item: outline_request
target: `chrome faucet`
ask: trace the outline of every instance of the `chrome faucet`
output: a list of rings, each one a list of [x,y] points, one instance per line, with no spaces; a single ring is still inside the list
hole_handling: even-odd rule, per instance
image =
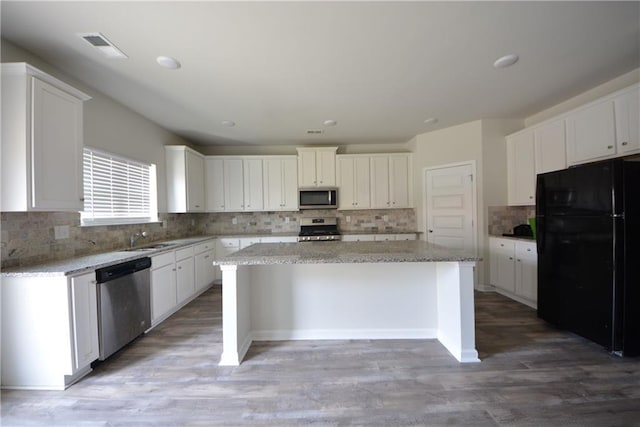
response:
[[[147,236],[147,232],[145,231],[140,231],[140,232],[132,234],[130,237],[130,247],[133,248],[136,242],[139,238],[143,238]]]

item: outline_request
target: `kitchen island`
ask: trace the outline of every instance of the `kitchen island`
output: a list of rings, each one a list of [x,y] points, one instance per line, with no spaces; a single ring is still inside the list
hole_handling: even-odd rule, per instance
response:
[[[390,241],[379,242],[259,243],[214,261],[223,271],[223,351],[220,364],[234,366],[240,364],[253,341],[339,339],[436,339],[460,362],[479,362],[475,346],[473,271],[477,257],[472,253],[448,249],[421,241]]]

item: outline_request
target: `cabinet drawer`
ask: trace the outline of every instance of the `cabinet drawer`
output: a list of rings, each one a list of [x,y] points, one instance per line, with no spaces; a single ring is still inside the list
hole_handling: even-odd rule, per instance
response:
[[[365,234],[359,235],[361,234],[355,235],[348,235],[348,234],[342,236],[342,241],[348,242],[363,241],[374,241],[374,235],[370,234],[369,235]]]
[[[518,258],[532,258],[537,259],[537,254],[536,245],[532,243],[522,242],[517,242],[515,246],[515,253]]]
[[[209,240],[209,241],[195,245],[194,248],[193,253],[198,254],[213,249],[215,245],[215,240]]]
[[[510,240],[504,239],[490,239],[490,248],[491,250],[502,251],[513,252],[515,248],[515,242]]]
[[[221,238],[223,239],[219,239],[219,242],[222,247],[227,248],[239,248],[240,244],[239,239],[235,238]]]
[[[374,241],[391,241],[396,240],[396,236],[393,234],[377,234],[375,235],[374,236]]]
[[[405,234],[395,234],[396,240],[401,240],[408,241],[417,240],[416,234],[412,233],[409,233]]]
[[[193,246],[189,246],[189,247],[178,249],[176,251],[175,259],[178,260],[182,260],[186,258],[193,257],[194,253],[194,248]]]
[[[297,237],[295,236],[284,236],[280,237],[273,236],[269,237],[262,237],[260,240],[261,243],[293,243],[297,242]]]
[[[241,238],[239,244],[240,242],[240,249],[243,249],[254,244],[259,243],[261,242],[260,238],[256,237],[254,238]]]
[[[157,255],[151,257],[152,263],[152,269],[156,269],[166,265],[174,263],[175,259],[175,253],[176,252],[173,251]]]

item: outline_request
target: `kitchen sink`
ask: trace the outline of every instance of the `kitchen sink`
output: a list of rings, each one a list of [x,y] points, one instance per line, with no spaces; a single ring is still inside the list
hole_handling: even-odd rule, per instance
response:
[[[159,249],[171,246],[173,245],[169,243],[156,243],[158,244],[153,244],[137,247],[129,248],[125,250],[127,251],[147,251]]]

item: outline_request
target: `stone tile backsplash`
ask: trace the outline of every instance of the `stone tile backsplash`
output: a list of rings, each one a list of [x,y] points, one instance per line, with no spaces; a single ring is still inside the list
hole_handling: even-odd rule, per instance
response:
[[[338,227],[342,233],[351,232],[416,232],[416,226],[415,209],[394,209],[392,210],[366,210],[348,211],[326,210],[310,210],[287,212],[262,212],[202,214],[202,226],[204,233],[218,235],[241,234],[263,234],[298,233],[300,226],[300,218],[305,217],[317,217],[321,216],[338,218]]]
[[[158,223],[148,224],[80,227],[80,213],[54,212],[1,212],[0,248],[2,268],[11,268],[127,248],[131,234],[144,230],[148,233],[147,237],[138,241],[138,246],[156,241],[203,235],[267,234],[298,233],[302,216],[336,216],[341,232],[416,232],[415,209],[398,209],[393,210],[338,211],[315,210],[288,212],[161,214]],[[55,239],[54,226],[69,226],[69,239]]]
[[[80,213],[64,212],[1,212],[1,232],[0,247],[2,268],[31,265],[56,260],[127,248],[131,234],[144,230],[149,236],[138,241],[138,246],[155,241],[187,237],[202,234],[199,222],[194,214],[159,214],[160,223],[146,224],[80,227]],[[54,226],[69,226],[69,238],[55,240]],[[163,220],[167,226],[163,228]]]
[[[535,206],[492,206],[488,208],[488,219],[489,235],[500,236],[504,233],[512,233],[514,227],[520,224],[528,224],[528,219],[534,217],[535,217]]]

